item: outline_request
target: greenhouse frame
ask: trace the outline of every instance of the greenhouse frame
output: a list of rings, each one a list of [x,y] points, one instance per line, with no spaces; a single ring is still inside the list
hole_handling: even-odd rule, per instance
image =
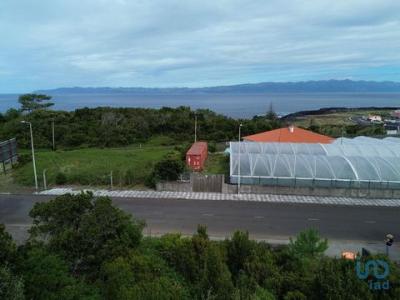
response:
[[[234,184],[238,183],[238,175],[240,167],[240,184],[311,187],[362,188],[370,189],[374,188],[383,189],[400,189],[400,138],[393,138],[377,139],[365,137],[358,137],[353,139],[341,138],[336,140],[331,144],[280,143],[244,142],[230,142],[230,181]]]

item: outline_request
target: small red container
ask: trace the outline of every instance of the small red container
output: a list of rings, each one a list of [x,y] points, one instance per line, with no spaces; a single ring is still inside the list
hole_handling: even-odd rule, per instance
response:
[[[187,166],[196,171],[199,171],[203,169],[206,160],[208,155],[208,144],[205,142],[195,142],[191,147],[186,154],[186,162]]]

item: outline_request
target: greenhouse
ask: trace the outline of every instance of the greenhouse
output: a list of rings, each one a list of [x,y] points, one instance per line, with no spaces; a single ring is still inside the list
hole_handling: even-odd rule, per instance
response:
[[[364,137],[360,137],[353,139],[342,138],[336,140],[331,144],[274,143],[244,142],[230,142],[231,155],[230,162],[230,177],[231,183],[238,183],[238,175],[240,171],[240,182],[244,184],[321,187],[333,187],[382,188],[400,189],[400,139],[396,138],[376,139]]]

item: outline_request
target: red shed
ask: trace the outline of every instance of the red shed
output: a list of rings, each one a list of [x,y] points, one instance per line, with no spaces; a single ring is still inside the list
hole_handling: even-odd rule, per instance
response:
[[[186,154],[186,162],[187,166],[188,166],[194,170],[198,171],[203,169],[205,161],[206,161],[208,154],[208,146],[206,142],[195,142],[191,147]]]

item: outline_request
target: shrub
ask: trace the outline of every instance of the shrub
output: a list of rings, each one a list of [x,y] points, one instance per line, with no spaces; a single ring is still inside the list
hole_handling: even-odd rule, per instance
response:
[[[216,150],[216,146],[215,142],[211,142],[208,144],[208,148],[209,152],[214,153],[215,153],[217,149]]]
[[[156,178],[160,180],[177,180],[184,169],[184,164],[179,160],[169,157],[159,162],[154,166],[153,175]]]
[[[18,164],[21,166],[26,165],[26,164],[31,162],[32,160],[32,156],[29,154],[22,154],[18,155]]]
[[[145,184],[150,187],[155,187],[156,183],[161,180],[174,181],[178,179],[180,175],[184,170],[185,167],[182,161],[174,157],[167,155],[164,159],[160,161],[154,166],[153,170],[150,175],[146,179]]]
[[[182,143],[182,144],[175,146],[174,150],[178,152],[181,160],[184,161],[186,160],[186,154],[189,149],[191,146],[191,144],[189,143]]]
[[[56,175],[55,179],[55,183],[58,185],[63,185],[67,183],[67,178],[65,174],[61,172],[58,172]]]

